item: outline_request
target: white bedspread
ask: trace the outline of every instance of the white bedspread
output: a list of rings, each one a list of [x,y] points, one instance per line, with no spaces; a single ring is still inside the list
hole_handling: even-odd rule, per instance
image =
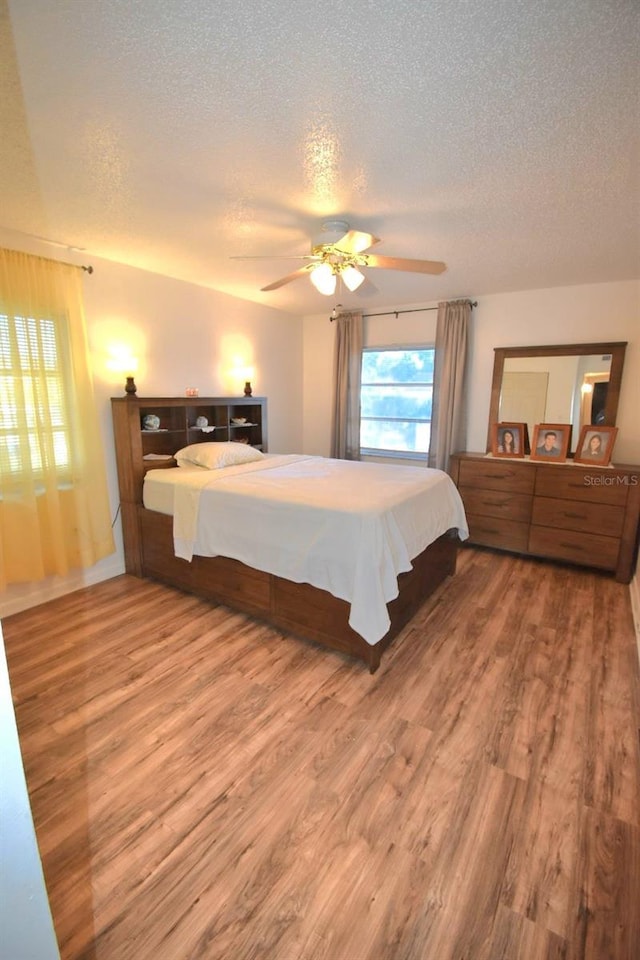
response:
[[[256,463],[210,471],[197,468],[148,471],[144,491],[156,483],[173,484],[173,522],[175,555],[191,561],[192,555],[231,557],[257,569],[294,581],[313,584],[350,603],[349,625],[372,645],[383,637],[390,625],[386,604],[398,595],[397,575],[410,569],[412,559],[451,527],[457,529],[462,540],[467,538],[468,530],[462,501],[452,480],[442,471],[406,466],[392,466],[297,455],[269,456]]]

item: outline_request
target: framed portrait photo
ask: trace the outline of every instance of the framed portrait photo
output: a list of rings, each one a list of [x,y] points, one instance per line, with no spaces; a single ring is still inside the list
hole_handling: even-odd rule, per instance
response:
[[[616,436],[618,431],[617,427],[591,425],[586,425],[582,427],[574,460],[579,463],[606,466],[610,463]]]
[[[565,462],[571,438],[571,424],[542,423],[535,425],[530,459],[538,461],[559,462]]]
[[[492,433],[491,453],[494,457],[507,458],[523,458],[528,444],[528,429],[526,423],[499,422],[493,424]]]

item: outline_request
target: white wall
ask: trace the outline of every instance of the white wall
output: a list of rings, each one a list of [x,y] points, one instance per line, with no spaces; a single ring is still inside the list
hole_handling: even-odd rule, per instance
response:
[[[480,296],[473,312],[470,346],[467,450],[484,451],[486,442],[494,352],[496,347],[607,341],[628,341],[617,422],[619,429],[614,456],[616,462],[640,465],[640,281],[609,283]],[[330,446],[331,400],[331,371],[335,325],[328,322],[328,312],[304,318],[304,414],[303,452],[328,456]],[[365,320],[365,343],[370,346],[434,341],[436,311],[424,313],[409,313]]]
[[[110,369],[111,351],[118,344],[126,347],[139,361],[135,377],[139,396],[184,396],[186,387],[197,386],[201,396],[242,395],[246,368],[250,368],[254,395],[268,396],[268,436],[270,452],[299,452],[302,447],[302,323],[299,318],[208,289],[95,258],[61,255],[59,251],[34,242],[16,243],[15,234],[0,232],[0,244],[10,248],[79,263],[91,262],[95,272],[84,281],[86,319],[98,414],[96,429],[101,431],[104,443],[112,516],[116,516],[119,499],[109,397],[124,394],[124,375]],[[114,525],[118,552],[87,570],[33,584],[15,585],[0,595],[0,618],[81,587],[124,572],[124,562],[119,518]]]
[[[13,960],[59,960],[60,956],[55,935],[31,811],[20,749],[1,628],[0,623],[0,742],[2,754],[2,787],[0,791],[0,865],[0,941],[3,957]]]

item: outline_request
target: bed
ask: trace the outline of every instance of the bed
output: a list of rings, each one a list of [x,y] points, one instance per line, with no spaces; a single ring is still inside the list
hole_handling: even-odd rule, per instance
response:
[[[341,651],[364,662],[372,673],[378,668],[383,651],[436,588],[455,572],[457,541],[468,536],[465,514],[457,489],[446,473],[426,468],[343,461],[311,456],[262,454],[250,448],[242,456],[238,444],[194,444],[194,459],[177,454],[178,468],[148,470],[145,475],[141,503],[134,506],[139,542],[139,572],[265,620],[287,632]],[[223,453],[233,451],[231,462],[218,464]],[[216,458],[213,465],[206,463],[208,451]]]

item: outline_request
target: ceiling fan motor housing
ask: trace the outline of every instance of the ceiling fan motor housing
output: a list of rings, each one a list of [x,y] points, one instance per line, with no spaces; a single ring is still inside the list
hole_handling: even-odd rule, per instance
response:
[[[321,231],[312,241],[312,250],[319,246],[324,246],[333,245],[349,232],[349,225],[346,221],[340,220],[327,220],[322,223],[321,227]]]

